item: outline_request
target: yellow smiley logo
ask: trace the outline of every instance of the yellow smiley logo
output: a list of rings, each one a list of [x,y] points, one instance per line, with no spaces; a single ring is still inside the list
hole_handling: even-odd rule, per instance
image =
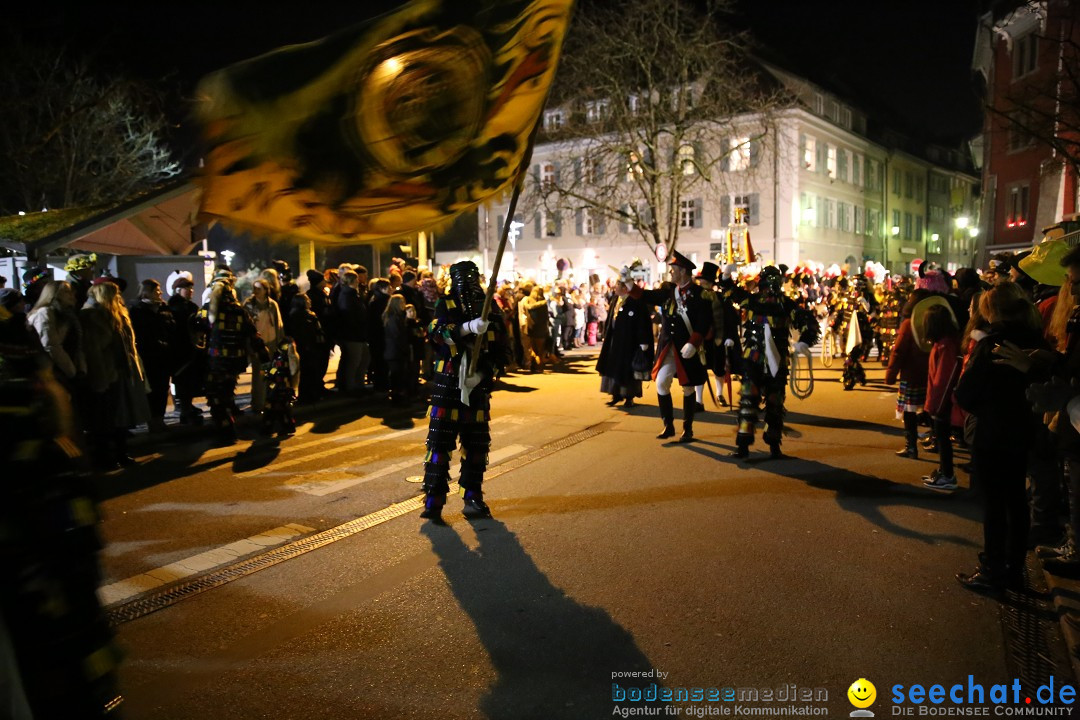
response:
[[[849,700],[854,707],[862,709],[868,707],[873,704],[876,699],[876,689],[874,685],[864,678],[860,678],[849,687],[847,693]]]

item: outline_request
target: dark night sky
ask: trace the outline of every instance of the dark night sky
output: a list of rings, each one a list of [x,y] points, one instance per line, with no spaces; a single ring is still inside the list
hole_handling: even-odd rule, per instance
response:
[[[978,129],[978,103],[971,87],[970,63],[980,0],[738,0],[747,24],[762,43],[783,56],[791,69],[845,92],[849,99],[869,109],[882,111],[891,123],[928,138],[954,139]],[[57,3],[44,12],[31,4],[8,11],[5,20],[28,40],[64,43],[78,51],[94,51],[105,63],[148,79],[166,78],[166,89],[188,94],[198,77],[214,69],[286,44],[314,40],[397,3],[391,0],[342,3],[311,0],[282,4],[219,1],[215,3],[194,1],[183,3],[137,4],[115,3]]]

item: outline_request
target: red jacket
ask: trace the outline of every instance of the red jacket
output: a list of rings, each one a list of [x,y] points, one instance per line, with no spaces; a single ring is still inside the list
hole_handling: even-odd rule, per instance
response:
[[[896,382],[897,377],[907,382],[910,387],[926,387],[927,380],[929,355],[916,345],[912,331],[910,318],[905,318],[900,324],[886,373],[885,381],[888,385]]]
[[[962,423],[962,416],[952,396],[960,373],[960,352],[958,339],[950,336],[942,339],[934,344],[929,355],[927,393],[924,409],[932,416],[937,416],[940,412],[950,411],[950,423],[958,425]]]

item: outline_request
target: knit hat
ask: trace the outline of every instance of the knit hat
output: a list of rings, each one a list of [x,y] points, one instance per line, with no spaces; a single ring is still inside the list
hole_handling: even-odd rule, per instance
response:
[[[306,271],[306,275],[311,287],[314,287],[321,283],[325,282],[325,278],[323,274],[317,270],[310,269]]]

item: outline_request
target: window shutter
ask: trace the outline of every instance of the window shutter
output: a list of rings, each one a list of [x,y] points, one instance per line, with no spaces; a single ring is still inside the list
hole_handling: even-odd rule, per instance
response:
[[[819,143],[816,148],[816,164],[814,170],[822,173],[827,172],[827,165],[826,161],[827,145],[826,143]]]
[[[577,209],[575,213],[575,235],[581,236],[583,232],[583,214],[581,209]]]
[[[749,163],[750,167],[757,167],[760,161],[761,149],[761,140],[753,140],[750,142],[749,153]]]
[[[541,179],[541,164],[538,163],[534,166],[533,170],[535,186],[536,186],[538,192],[542,192]]]
[[[806,145],[807,145],[805,133],[800,133],[799,138],[799,154],[798,159],[800,168],[805,167]]]
[[[704,206],[702,198],[694,198],[694,211],[695,209],[693,226],[696,230],[704,227]]]
[[[603,235],[606,230],[606,218],[602,215],[597,214],[594,220],[594,234],[599,235]]]
[[[582,173],[581,158],[575,158],[573,162],[574,162],[574,180],[575,184],[579,184],[582,179]]]
[[[724,137],[721,140],[721,150],[720,169],[723,171],[729,171],[731,162],[730,138]]]
[[[542,213],[539,211],[537,211],[534,216],[534,226],[535,236],[538,240],[543,237],[542,217]]]
[[[554,223],[555,227],[555,237],[561,237],[561,212],[556,210],[553,214]]]
[[[552,163],[554,171],[553,173],[554,177],[554,183],[557,187],[561,182],[561,163],[553,161]]]
[[[625,205],[620,208],[621,214],[618,227],[620,233],[629,233],[630,229],[630,225],[626,218],[630,213],[630,205]]]
[[[502,234],[503,234],[504,218],[501,212],[497,217],[497,237],[501,242]]]
[[[691,144],[694,150],[695,173],[704,174],[708,174],[708,169],[705,163],[702,142],[696,141]],[[699,171],[704,167],[704,173]]]
[[[732,222],[731,198],[727,195],[723,195],[721,198],[721,214],[720,223],[722,227],[725,227]]]
[[[760,224],[761,219],[759,214],[760,212],[759,193],[753,193],[749,195],[749,213],[748,224],[752,225],[756,225]]]

